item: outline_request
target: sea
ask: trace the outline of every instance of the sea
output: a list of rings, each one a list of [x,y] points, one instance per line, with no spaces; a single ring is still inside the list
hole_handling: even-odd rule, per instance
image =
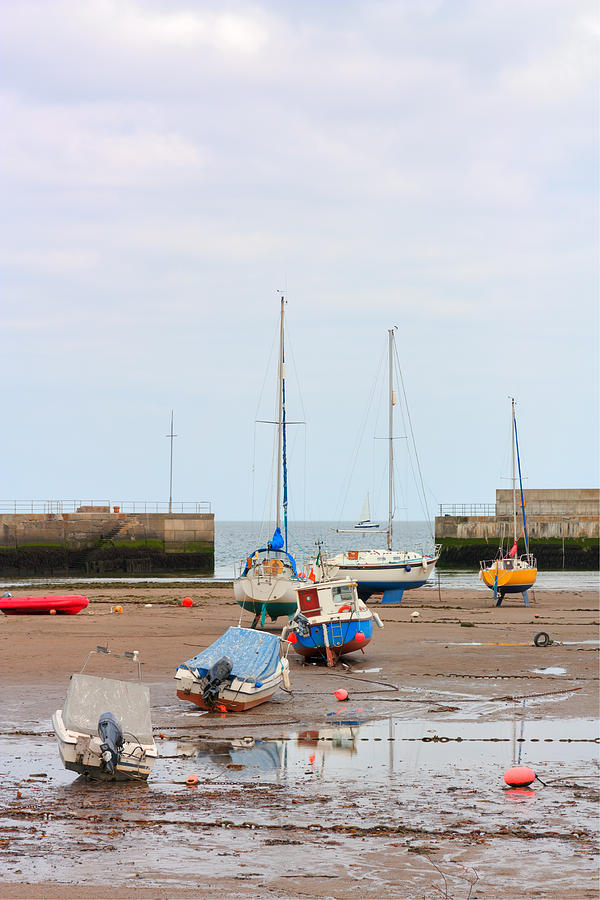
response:
[[[247,521],[223,521],[215,520],[215,567],[213,577],[175,576],[157,576],[102,578],[102,583],[181,583],[230,581],[239,574],[241,565],[254,550],[265,547],[272,535],[273,527]],[[310,561],[315,558],[320,545],[325,553],[332,555],[342,550],[352,550],[364,548],[384,549],[386,545],[385,522],[379,531],[362,532],[353,529],[354,522],[295,521],[288,524],[288,550],[296,560],[299,571],[310,568]],[[536,588],[552,590],[600,590],[600,573],[592,571],[559,571],[538,572]],[[394,522],[394,549],[416,549],[422,552],[431,552],[435,544],[429,523],[421,521]],[[429,582],[434,588],[481,589],[478,570],[453,569],[436,569]],[[0,582],[4,589],[50,583],[48,578],[20,578]],[[52,578],[52,584],[98,584],[98,578]]]

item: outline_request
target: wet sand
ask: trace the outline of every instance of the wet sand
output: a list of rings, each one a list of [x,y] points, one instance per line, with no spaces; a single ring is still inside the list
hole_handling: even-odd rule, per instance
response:
[[[173,679],[175,666],[209,644],[240,616],[230,585],[84,587],[91,607],[76,616],[0,616],[0,671],[3,687],[0,721],[2,897],[345,897],[351,892],[359,897],[597,897],[598,891],[597,777],[598,773],[598,598],[594,592],[538,591],[529,609],[514,597],[495,609],[491,592],[426,588],[408,593],[401,607],[375,607],[385,623],[363,654],[353,654],[334,670],[307,664],[290,651],[292,694],[279,692],[271,702],[242,714],[203,714],[176,698]],[[51,714],[62,705],[69,675],[80,669],[90,648],[107,643],[113,651],[139,649],[151,695],[159,756],[148,785],[102,785],[79,779],[62,768],[51,729]],[[547,785],[519,792],[503,791],[503,772],[516,761],[531,765]],[[105,658],[102,674],[123,675],[122,662]],[[543,630],[556,642],[545,648],[533,646],[533,636]],[[343,685],[351,693],[348,703],[338,704],[332,692]],[[195,600],[192,610],[178,605],[186,594]],[[192,772],[200,778],[196,789],[184,785]],[[284,621],[267,626],[278,633]],[[122,616],[110,611],[119,603]]]

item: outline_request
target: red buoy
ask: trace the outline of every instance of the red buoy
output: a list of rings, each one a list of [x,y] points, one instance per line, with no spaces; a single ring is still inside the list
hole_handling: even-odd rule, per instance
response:
[[[334,695],[338,701],[344,701],[348,700],[349,696],[347,690],[343,689],[339,689],[334,691]]]
[[[504,781],[511,787],[526,787],[532,783],[536,778],[536,774],[531,768],[524,766],[516,766],[507,770],[504,775]]]
[[[298,640],[297,635],[293,632],[292,632],[288,635],[287,640],[289,644],[294,645],[296,644]]]
[[[359,631],[357,631],[355,635],[355,640],[359,643],[360,643],[364,642],[365,638],[365,636],[363,632]]]
[[[192,598],[188,597],[184,597],[181,602],[182,606],[187,607],[189,607],[188,608],[193,606],[193,602]]]

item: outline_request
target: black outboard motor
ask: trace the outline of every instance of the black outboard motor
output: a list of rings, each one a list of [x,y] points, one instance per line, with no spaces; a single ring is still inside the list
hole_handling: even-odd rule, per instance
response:
[[[115,716],[111,712],[107,712],[100,715],[98,722],[98,733],[103,742],[101,745],[102,763],[102,768],[110,774],[113,774],[120,757],[120,753],[123,746],[123,735],[121,727]]]
[[[208,672],[207,677],[207,682],[203,690],[203,698],[207,706],[214,707],[217,702],[221,684],[228,678],[234,665],[228,657],[223,657],[215,662]]]

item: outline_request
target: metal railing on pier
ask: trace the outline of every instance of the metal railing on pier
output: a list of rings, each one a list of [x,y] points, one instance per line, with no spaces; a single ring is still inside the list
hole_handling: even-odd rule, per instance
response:
[[[104,512],[148,514],[155,513],[211,514],[211,501],[182,501],[169,503],[168,501],[143,501],[111,499],[107,500],[0,500],[0,513],[21,514],[53,514],[57,515],[81,512],[100,513]]]
[[[490,504],[476,503],[474,504],[439,504],[439,516],[496,516],[496,504]]]

